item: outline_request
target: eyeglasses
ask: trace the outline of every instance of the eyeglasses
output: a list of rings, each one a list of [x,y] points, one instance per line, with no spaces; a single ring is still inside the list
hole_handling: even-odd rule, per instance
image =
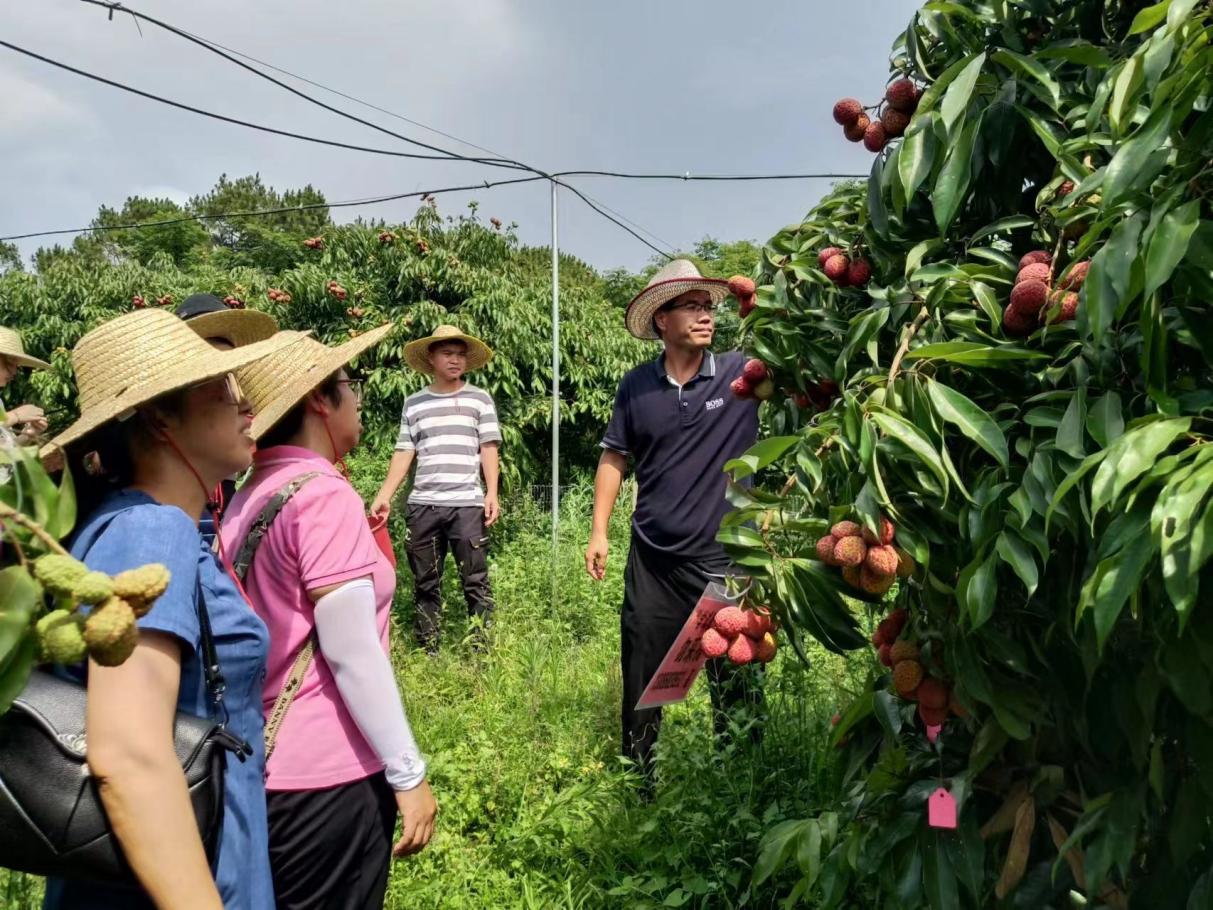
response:
[[[208,379],[188,387],[189,390],[200,389],[214,386],[220,388],[223,400],[226,404],[239,405],[246,399],[234,373],[227,373],[222,376]]]
[[[710,314],[714,314],[716,307],[714,303],[690,302],[674,304],[668,308],[669,311],[680,310],[685,310],[697,315]]]
[[[348,385],[357,403],[361,403],[363,395],[363,379],[347,379],[338,379],[338,384],[343,384]]]

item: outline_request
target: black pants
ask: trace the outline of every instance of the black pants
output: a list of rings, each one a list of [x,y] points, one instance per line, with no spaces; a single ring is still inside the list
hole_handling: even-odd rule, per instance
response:
[[[267,792],[270,856],[277,910],[381,910],[385,898],[397,810],[395,798],[382,772],[361,780],[321,790]]]
[[[446,554],[450,550],[458,563],[469,616],[480,618],[483,629],[489,626],[494,605],[489,585],[487,555],[487,538],[482,507],[449,507],[426,505],[409,505],[405,514],[409,535],[406,550],[415,581],[415,606],[414,633],[418,643],[432,651],[438,647],[441,610],[441,584]]]
[[[710,581],[723,582],[719,577],[731,567],[726,557],[702,560],[681,559],[651,548],[633,535],[625,573],[625,589],[621,625],[623,695],[622,714],[622,754],[636,762],[648,778],[652,777],[653,752],[661,724],[661,708],[635,710],[635,705]],[[733,707],[743,702],[756,705],[762,702],[761,690],[750,675],[723,658],[708,661],[706,668],[713,707],[714,731],[720,736],[727,732]],[[755,726],[751,735],[760,733]]]

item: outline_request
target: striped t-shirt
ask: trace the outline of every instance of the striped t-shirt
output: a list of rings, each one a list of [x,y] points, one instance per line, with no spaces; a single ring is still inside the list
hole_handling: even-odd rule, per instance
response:
[[[485,499],[480,474],[479,448],[486,443],[500,443],[502,439],[493,400],[487,392],[468,383],[456,392],[438,393],[427,388],[411,395],[405,401],[396,450],[417,450],[417,462],[413,488],[408,498],[410,504],[450,506],[482,506]]]

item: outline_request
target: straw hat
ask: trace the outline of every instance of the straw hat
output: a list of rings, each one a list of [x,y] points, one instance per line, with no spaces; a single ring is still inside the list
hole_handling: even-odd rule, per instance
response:
[[[229,351],[217,351],[175,315],[162,310],[145,309],[126,313],[96,327],[81,338],[71,352],[81,416],[45,448],[64,447],[107,422],[166,393],[218,378],[298,340],[281,336]]]
[[[388,323],[334,348],[294,331],[284,331],[277,334],[297,339],[297,343],[238,371],[238,380],[254,411],[252,433],[253,439],[259,439],[330,375],[348,364],[384,338],[394,326]]]
[[[276,320],[267,314],[255,310],[231,309],[214,295],[202,293],[192,295],[184,300],[176,309],[176,315],[183,320],[204,339],[225,339],[235,347],[240,347],[270,338],[279,329]]]
[[[625,324],[631,334],[639,339],[655,340],[659,338],[653,326],[653,318],[658,309],[675,298],[690,291],[701,290],[708,292],[714,305],[717,305],[729,295],[728,284],[725,280],[704,278],[692,261],[676,258],[660,269],[652,278],[644,289],[631,300],[625,312]]]
[[[50,364],[25,353],[20,333],[11,329],[0,327],[0,356],[7,358],[18,365],[34,369],[50,369]]]
[[[455,326],[444,324],[437,327],[431,335],[408,343],[405,347],[403,357],[407,364],[416,371],[432,375],[433,369],[429,359],[429,349],[431,345],[445,341],[463,341],[467,346],[467,371],[474,371],[486,365],[493,358],[493,352],[485,343],[476,337],[465,334]]]

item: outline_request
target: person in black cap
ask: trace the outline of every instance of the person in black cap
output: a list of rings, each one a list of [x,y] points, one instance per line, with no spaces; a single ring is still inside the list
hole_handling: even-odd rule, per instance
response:
[[[208,293],[198,293],[188,297],[177,307],[176,315],[217,350],[228,350],[267,339],[278,331],[277,322],[270,315],[254,310],[231,308],[216,296]],[[236,490],[236,480],[233,476],[222,481],[218,513],[220,517]],[[204,516],[205,532],[212,533],[208,516]]]

